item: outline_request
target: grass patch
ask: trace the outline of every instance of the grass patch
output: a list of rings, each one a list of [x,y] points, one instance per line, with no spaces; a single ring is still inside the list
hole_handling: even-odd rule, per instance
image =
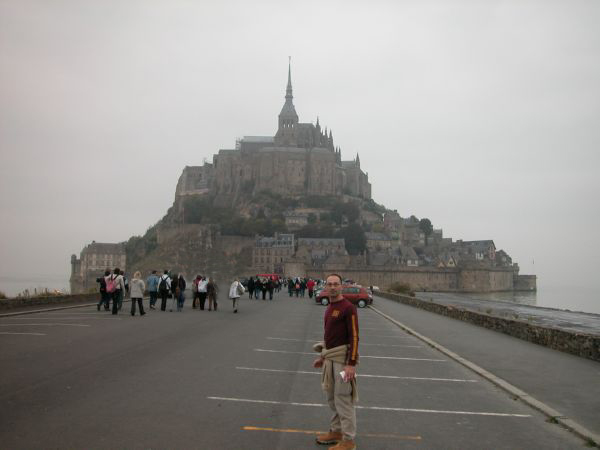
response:
[[[397,282],[390,284],[389,291],[392,292],[407,295],[414,297],[415,295],[414,291],[408,283]]]

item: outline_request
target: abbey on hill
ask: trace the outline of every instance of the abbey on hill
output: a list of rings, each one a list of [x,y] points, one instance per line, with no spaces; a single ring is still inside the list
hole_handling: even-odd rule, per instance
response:
[[[108,268],[117,265],[128,272],[168,269],[190,277],[196,274],[208,274],[220,282],[235,276],[274,272],[286,276],[307,276],[318,278],[329,272],[340,273],[365,285],[389,286],[395,282],[408,283],[417,290],[485,292],[487,291],[536,290],[536,275],[520,275],[518,266],[504,250],[497,250],[493,240],[465,241],[444,237],[442,229],[435,229],[428,218],[406,217],[373,202],[368,175],[361,170],[358,153],[353,161],[342,161],[341,149],[335,146],[331,130],[322,130],[319,123],[300,123],[293,102],[290,66],[285,101],[278,118],[278,127],[274,136],[247,136],[237,141],[235,149],[220,149],[211,163],[185,167],[177,184],[174,204],[163,218],[142,236],[135,236],[121,244],[105,244],[93,242],[82,250],[80,256],[72,255],[71,292],[87,292],[97,288],[96,279]]]
[[[206,163],[202,166],[186,166],[177,184],[176,197],[209,193],[213,194],[222,201],[233,199],[241,192],[248,194],[266,190],[285,196],[318,195],[340,195],[344,194],[365,199],[371,199],[371,186],[368,180],[368,175],[361,170],[359,155],[353,161],[342,161],[341,148],[334,146],[332,131],[322,130],[317,117],[316,123],[300,123],[293,102],[291,75],[291,67],[289,67],[285,102],[278,118],[278,129],[274,136],[247,136],[237,141],[235,149],[221,149],[213,158],[213,163]]]

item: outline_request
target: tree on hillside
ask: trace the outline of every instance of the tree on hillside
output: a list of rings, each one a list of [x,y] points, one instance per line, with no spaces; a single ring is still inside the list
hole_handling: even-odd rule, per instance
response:
[[[433,230],[433,228],[432,224],[430,220],[426,218],[424,218],[419,221],[419,229],[424,233],[425,237],[425,244],[427,247],[428,243],[428,237],[432,234]]]
[[[346,218],[350,224],[354,222],[360,217],[360,210],[355,203],[336,203],[331,210],[331,214],[332,218],[336,224],[341,225],[343,221],[343,217],[347,217]]]
[[[358,255],[366,250],[366,238],[365,233],[361,226],[356,223],[352,223],[343,228],[336,233],[336,237],[345,239],[345,243],[346,249],[350,255]]]

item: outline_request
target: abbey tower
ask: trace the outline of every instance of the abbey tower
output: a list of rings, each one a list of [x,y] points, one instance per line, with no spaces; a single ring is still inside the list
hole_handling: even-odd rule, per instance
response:
[[[254,193],[267,190],[286,196],[315,195],[340,195],[344,194],[367,199],[371,199],[371,186],[368,180],[368,175],[361,170],[359,157],[350,161],[342,161],[340,148],[334,145],[332,132],[322,131],[318,118],[316,123],[300,123],[293,102],[293,94],[291,76],[291,67],[289,65],[285,101],[278,118],[278,129],[274,136],[246,136],[238,141],[234,149],[221,149],[213,158],[212,164],[206,163],[202,166],[189,166],[184,169],[177,186],[176,197],[180,196],[210,193],[224,201],[235,199],[239,193]]]

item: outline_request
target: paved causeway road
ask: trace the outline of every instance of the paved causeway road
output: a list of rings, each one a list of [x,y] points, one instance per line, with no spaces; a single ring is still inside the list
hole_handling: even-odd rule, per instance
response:
[[[1,448],[14,449],[60,448],[111,449],[286,449],[321,448],[314,443],[314,432],[326,430],[330,413],[320,388],[320,375],[312,366],[311,345],[322,336],[323,307],[306,298],[292,299],[282,292],[272,301],[243,299],[238,314],[233,314],[227,299],[221,299],[218,312],[192,310],[188,299],[183,313],[151,311],[144,317],[121,314],[115,317],[91,307],[0,318],[0,366],[2,370],[0,432]],[[584,448],[582,440],[568,432],[457,363],[408,334],[370,309],[359,310],[361,360],[359,370],[358,448],[373,449],[553,449]]]

